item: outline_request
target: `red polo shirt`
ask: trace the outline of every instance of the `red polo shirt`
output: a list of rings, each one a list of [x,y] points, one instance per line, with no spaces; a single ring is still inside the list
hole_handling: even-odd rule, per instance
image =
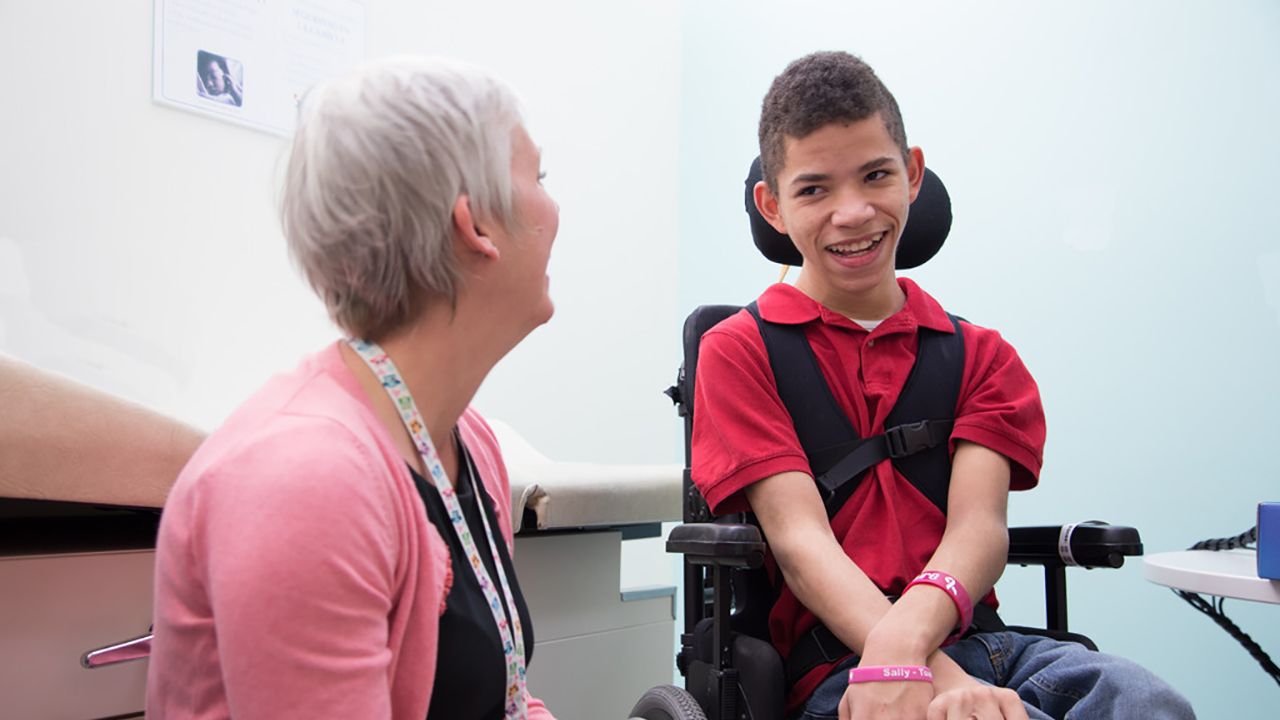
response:
[[[692,448],[692,477],[716,515],[750,510],[743,489],[751,483],[785,471],[811,472],[787,411],[777,394],[768,356],[754,319],[744,310],[703,335],[699,355]],[[769,287],[757,301],[761,317],[772,322],[801,325],[834,396],[862,438],[884,432],[884,423],[915,362],[919,326],[953,333],[952,324],[940,304],[907,278],[897,279],[907,298],[903,308],[871,331],[815,302],[791,285],[779,284]],[[1037,484],[1045,436],[1045,422],[1037,386],[1011,346],[996,331],[961,322],[965,343],[965,366],[950,448],[954,454],[956,440],[969,440],[1001,453],[1012,461],[1012,490],[1029,489]],[[947,518],[886,461],[871,468],[853,495],[832,520],[832,530],[851,559],[887,594],[900,594],[908,581],[922,571],[941,539]],[[785,659],[797,638],[818,622],[785,585],[770,615],[771,638]],[[810,694],[830,668],[822,666],[798,682],[787,702],[789,713]],[[983,600],[996,606],[994,593]]]

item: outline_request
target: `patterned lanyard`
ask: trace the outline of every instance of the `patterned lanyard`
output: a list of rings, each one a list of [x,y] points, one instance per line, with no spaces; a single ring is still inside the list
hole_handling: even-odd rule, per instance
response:
[[[349,345],[357,352],[379,379],[398,410],[444,503],[455,531],[461,542],[492,611],[502,642],[506,665],[507,689],[504,705],[506,719],[525,720],[527,715],[525,656],[521,621],[486,514],[481,504],[480,513],[489,547],[501,586],[502,596],[498,594],[482,561],[454,490],[447,478],[443,467],[414,402],[390,358],[378,345],[348,338]],[[504,597],[515,629],[509,626],[503,607]],[[475,482],[477,503],[480,503],[481,491],[479,482]]]

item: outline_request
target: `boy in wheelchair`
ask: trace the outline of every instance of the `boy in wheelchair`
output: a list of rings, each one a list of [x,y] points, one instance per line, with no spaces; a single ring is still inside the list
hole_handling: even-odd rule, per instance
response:
[[[772,227],[789,236],[804,260],[795,285],[772,285],[756,301],[757,318],[743,310],[704,334],[699,353],[692,444],[692,478],[716,515],[752,511],[769,543],[768,565],[779,593],[769,615],[770,636],[788,666],[788,718],[1193,718],[1191,707],[1181,695],[1141,666],[1070,642],[1009,632],[980,618],[995,618],[993,586],[1002,573],[1008,550],[1006,514],[1008,491],[1034,488],[1041,464],[1045,425],[1037,386],[1013,349],[997,332],[954,319],[915,283],[895,275],[895,250],[925,173],[922,151],[908,146],[897,103],[869,66],[846,53],[817,53],[794,62],[774,81],[763,102],[759,131],[763,180],[754,187],[755,206]],[[963,369],[949,438],[938,441],[951,460],[943,498],[929,497],[890,460],[876,462],[827,503],[776,383],[762,329],[767,323],[800,328],[837,404],[861,439],[885,432],[887,416],[903,393],[925,334],[962,334]],[[843,645],[835,663],[812,645]]]

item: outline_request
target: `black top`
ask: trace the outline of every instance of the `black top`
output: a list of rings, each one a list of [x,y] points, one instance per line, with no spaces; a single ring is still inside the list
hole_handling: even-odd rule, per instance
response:
[[[443,501],[434,485],[415,471],[411,470],[415,484],[424,501],[428,518],[449,546],[452,565],[452,584],[446,598],[445,613],[439,618],[438,657],[428,720],[503,720],[506,683],[505,658],[498,629],[491,610],[447,513]],[[459,468],[455,491],[478,551],[495,586],[501,592],[476,498],[476,470],[464,446],[459,441]],[[532,624],[516,578],[510,555],[501,534],[491,498],[482,491],[484,511],[496,536],[496,545],[522,622],[526,663],[531,659],[534,645]],[[510,608],[504,607],[510,624]]]

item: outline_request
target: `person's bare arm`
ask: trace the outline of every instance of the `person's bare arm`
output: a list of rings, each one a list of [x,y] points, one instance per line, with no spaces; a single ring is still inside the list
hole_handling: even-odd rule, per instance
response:
[[[766,478],[746,487],[747,496],[788,585],[802,603],[847,646],[859,655],[865,655],[867,639],[892,607],[882,592],[845,553],[833,534],[813,478],[806,473],[788,472]],[[900,718],[923,720],[934,692],[927,684],[917,682],[866,683],[856,706],[859,717]],[[925,665],[929,655],[926,650],[912,655],[899,654],[881,664],[908,665]],[[855,706],[847,695],[841,709],[843,719],[846,706]],[[951,662],[943,655],[938,663]]]
[[[930,718],[969,717],[969,713],[1011,720],[1026,718],[1025,710],[1013,691],[991,688],[975,681],[937,648],[959,623],[959,612],[952,598],[942,589],[921,584],[904,593],[870,633],[862,662],[867,665],[900,664],[898,658],[926,656],[934,675],[934,700],[930,706]],[[983,446],[963,441],[958,444],[952,466],[946,531],[925,569],[949,573],[965,587],[975,604],[991,589],[1002,573],[1008,554],[1007,511],[1010,472],[1009,459]],[[873,687],[852,685],[845,699],[851,717],[860,717],[858,708],[892,693],[892,687]],[[908,683],[879,683],[875,685],[904,685]]]
[[[976,604],[994,585],[1007,562],[1008,540],[1006,517],[1009,476],[1008,460],[990,449],[963,441],[958,446],[953,461],[946,529],[936,550],[924,569],[942,571],[956,578]],[[895,605],[871,640],[872,650],[882,645],[932,653],[959,623],[959,613],[954,602],[946,592],[933,586],[921,585],[911,588]]]
[[[797,598],[852,650],[860,655],[869,632],[889,609],[890,604],[883,594],[846,554],[834,536],[813,477],[801,472],[784,472],[753,483],[745,489],[747,498],[762,528],[785,581]]]

